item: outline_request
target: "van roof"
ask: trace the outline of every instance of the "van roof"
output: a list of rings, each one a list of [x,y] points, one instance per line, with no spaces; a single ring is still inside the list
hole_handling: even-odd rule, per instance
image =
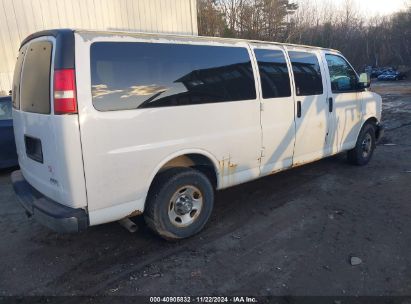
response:
[[[74,29],[52,29],[50,30],[40,31],[32,34],[25,38],[21,44],[21,47],[30,40],[43,36],[52,36],[56,37],[65,36],[74,32],[81,33],[85,33],[99,35],[119,35],[134,37],[146,37],[167,38],[186,39],[205,40],[209,41],[222,42],[233,43],[238,42],[259,43],[276,45],[288,47],[298,47],[317,50],[330,51],[339,53],[339,51],[335,49],[304,45],[266,41],[255,40],[234,38],[227,38],[204,36],[185,35],[179,34],[157,33],[153,33],[133,31],[108,31],[96,30]]]

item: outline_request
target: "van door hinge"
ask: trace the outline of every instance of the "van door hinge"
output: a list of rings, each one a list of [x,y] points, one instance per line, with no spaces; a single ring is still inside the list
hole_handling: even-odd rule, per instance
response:
[[[262,159],[266,156],[264,155],[265,147],[262,147],[260,151],[260,156],[258,160],[261,162],[262,162]]]

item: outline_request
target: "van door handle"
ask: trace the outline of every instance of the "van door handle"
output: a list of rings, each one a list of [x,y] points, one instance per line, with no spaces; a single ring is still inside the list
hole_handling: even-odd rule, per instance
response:
[[[300,118],[301,116],[301,101],[298,101],[297,104],[297,117]]]
[[[331,96],[329,99],[329,111],[330,113],[333,112],[333,99]]]

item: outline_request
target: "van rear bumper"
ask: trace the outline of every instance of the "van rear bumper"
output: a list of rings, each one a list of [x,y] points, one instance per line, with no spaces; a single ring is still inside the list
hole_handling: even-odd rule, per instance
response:
[[[11,178],[14,190],[21,204],[24,208],[29,216],[33,216],[35,220],[47,227],[59,233],[69,233],[78,232],[86,230],[89,225],[89,219],[87,214],[84,209],[75,209],[60,204],[44,196],[30,185],[25,179],[20,170],[11,173]]]

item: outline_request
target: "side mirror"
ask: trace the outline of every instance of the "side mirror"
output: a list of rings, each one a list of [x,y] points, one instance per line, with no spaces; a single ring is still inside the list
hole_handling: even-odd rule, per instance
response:
[[[359,80],[359,84],[360,88],[369,88],[371,84],[371,82],[370,75],[367,73],[362,73],[360,76]]]

